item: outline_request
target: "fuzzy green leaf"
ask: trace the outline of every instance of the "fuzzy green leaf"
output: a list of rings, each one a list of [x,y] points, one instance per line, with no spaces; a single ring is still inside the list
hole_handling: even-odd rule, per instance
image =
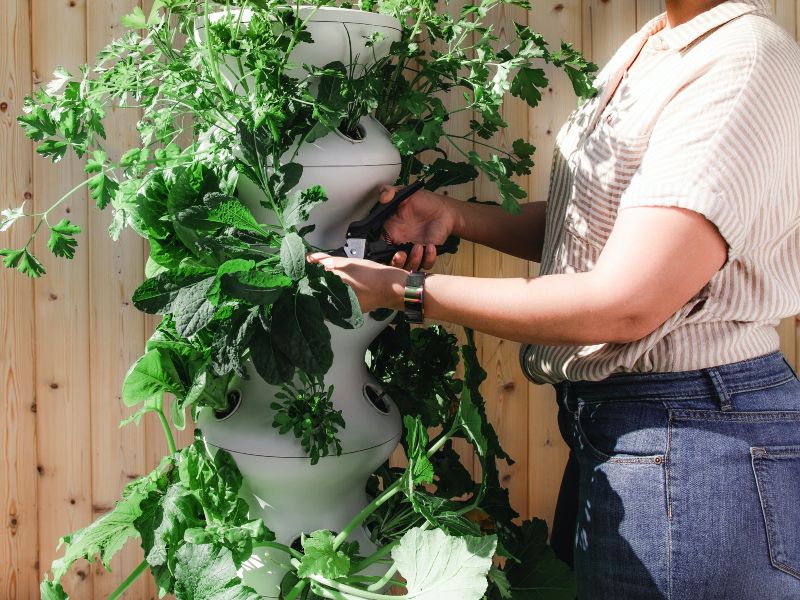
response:
[[[184,337],[190,337],[208,325],[213,318],[217,308],[207,299],[207,295],[215,281],[216,277],[211,277],[194,284],[180,289],[171,305],[171,309],[178,334]]]
[[[248,208],[237,199],[233,198],[221,203],[209,213],[208,220],[230,226],[243,231],[250,231],[268,235],[267,231],[259,225]]]
[[[290,196],[283,213],[284,223],[286,227],[297,227],[303,224],[308,220],[310,212],[317,206],[323,203],[327,200],[327,196],[323,188],[319,184],[295,193]]]
[[[333,362],[330,333],[324,322],[324,316],[318,302],[311,296],[300,293],[282,295],[272,308],[272,334],[281,341],[283,351],[292,363],[310,375],[325,375]]]
[[[253,590],[243,584],[237,573],[237,567],[233,560],[231,550],[210,544],[185,544],[177,551],[175,575],[176,583],[175,588],[176,596],[184,600],[259,600],[260,596]]]
[[[281,264],[287,276],[297,282],[304,277],[306,268],[306,250],[305,245],[301,237],[293,231],[286,235],[282,241],[280,251]]]
[[[440,530],[426,531],[415,527],[406,533],[391,553],[400,573],[407,582],[408,596],[420,600],[480,600],[486,592],[488,585],[487,577],[498,541],[495,536],[475,537],[453,537]]]

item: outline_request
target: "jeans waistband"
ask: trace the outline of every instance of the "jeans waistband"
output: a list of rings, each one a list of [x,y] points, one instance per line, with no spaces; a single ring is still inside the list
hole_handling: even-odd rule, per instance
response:
[[[581,401],[602,400],[673,400],[713,398],[718,399],[722,410],[729,410],[731,406],[731,396],[738,393],[749,392],[781,385],[797,376],[780,351],[769,354],[739,362],[691,371],[658,373],[628,373],[616,374],[600,381],[590,381],[564,382],[555,384],[559,403],[571,409]]]

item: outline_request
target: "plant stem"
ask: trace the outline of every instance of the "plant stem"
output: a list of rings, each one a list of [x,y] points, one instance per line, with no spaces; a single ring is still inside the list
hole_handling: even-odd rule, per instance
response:
[[[284,600],[294,600],[304,591],[308,584],[308,580],[303,579],[299,581],[285,597]]]
[[[144,571],[148,568],[148,564],[146,560],[143,560],[134,570],[122,583],[118,588],[107,597],[107,600],[115,600],[121,596]]]
[[[158,403],[157,413],[160,421],[169,447],[171,456],[177,453],[177,447],[173,435],[166,417],[163,411],[163,396]]]
[[[403,482],[403,478],[396,481],[352,519],[342,532],[338,534],[334,541],[333,547],[335,551],[341,546],[349,535],[360,525],[379,507],[386,502],[400,491]]]
[[[382,547],[370,556],[360,562],[351,570],[350,574],[352,575],[360,572],[389,555],[391,551],[399,542],[399,539]]]

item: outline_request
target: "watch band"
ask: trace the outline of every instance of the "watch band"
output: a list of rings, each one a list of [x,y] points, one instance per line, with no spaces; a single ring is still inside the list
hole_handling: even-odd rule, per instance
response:
[[[424,285],[426,273],[417,271],[409,273],[406,283],[404,294],[404,313],[407,319],[411,323],[422,323],[424,319],[423,301],[424,295]]]

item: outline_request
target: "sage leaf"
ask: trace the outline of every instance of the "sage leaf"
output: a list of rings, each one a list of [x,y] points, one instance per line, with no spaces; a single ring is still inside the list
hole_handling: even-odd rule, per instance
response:
[[[171,309],[178,334],[184,337],[190,337],[208,325],[214,317],[216,308],[206,297],[215,281],[215,277],[211,277],[197,283],[180,289],[171,305]]]
[[[391,553],[399,572],[406,579],[407,596],[416,600],[481,600],[488,587],[487,577],[497,545],[496,536],[472,537],[453,537],[440,530],[425,531],[421,528],[413,528],[406,533]]]
[[[272,333],[282,344],[282,350],[295,366],[312,375],[325,375],[333,362],[330,333],[324,322],[324,316],[318,302],[311,296],[300,293],[282,295],[272,308]]]
[[[307,189],[296,192],[290,196],[283,213],[284,226],[289,227],[297,227],[303,224],[307,221],[312,210],[327,200],[327,196],[323,188],[317,184]]]
[[[298,281],[304,277],[306,268],[306,250],[305,245],[301,237],[294,232],[290,232],[284,238],[281,243],[280,252],[281,265],[287,275],[294,281]]]

